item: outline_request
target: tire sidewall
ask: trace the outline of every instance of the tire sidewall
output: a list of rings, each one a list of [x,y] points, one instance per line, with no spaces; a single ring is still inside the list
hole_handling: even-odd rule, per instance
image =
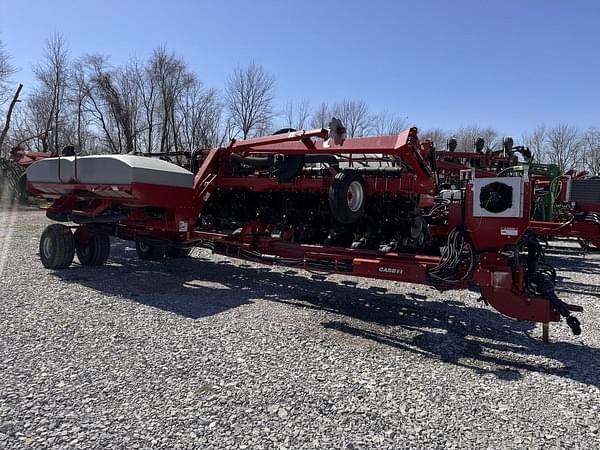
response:
[[[367,196],[363,178],[359,175],[352,171],[346,171],[337,174],[334,179],[329,191],[329,201],[330,209],[334,218],[339,222],[346,224],[350,224],[359,220],[364,214]],[[354,210],[350,209],[348,202],[348,196],[349,190],[353,183],[358,183],[362,189],[361,197],[362,201],[358,208]],[[354,184],[355,188],[358,185]]]
[[[143,260],[151,260],[160,259],[164,255],[164,251],[160,248],[146,243],[140,240],[136,240],[136,252],[139,258]]]
[[[66,268],[70,266],[74,258],[75,250],[75,239],[69,227],[61,224],[52,224],[45,228],[40,239],[39,251],[40,259],[44,267],[54,270]]]
[[[99,233],[86,236],[85,235],[78,239],[78,233],[76,233],[76,252],[78,259],[82,265],[101,265],[105,263],[110,253],[110,239],[108,235]]]

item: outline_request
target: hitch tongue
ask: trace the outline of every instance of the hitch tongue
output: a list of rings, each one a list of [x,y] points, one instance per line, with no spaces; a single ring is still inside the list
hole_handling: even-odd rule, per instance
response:
[[[571,330],[574,335],[580,335],[582,331],[580,322],[576,317],[572,315],[570,310],[567,304],[558,298],[558,297],[554,291],[554,284],[551,279],[544,277],[540,277],[537,284],[537,291],[548,299],[556,311],[562,316],[566,318],[566,321]]]
[[[575,335],[580,335],[582,331],[580,322],[576,317],[572,315],[566,303],[560,300],[556,295],[553,288],[552,289],[544,293],[553,306],[560,315],[566,318],[567,325],[571,328],[572,333]]]

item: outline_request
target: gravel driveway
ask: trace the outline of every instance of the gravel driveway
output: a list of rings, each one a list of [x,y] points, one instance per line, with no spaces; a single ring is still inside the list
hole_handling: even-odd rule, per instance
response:
[[[0,422],[0,448],[393,448],[416,447],[439,448],[600,448],[600,254],[582,256],[576,247],[564,245],[549,258],[559,271],[561,298],[586,308],[579,316],[584,330],[580,337],[572,336],[565,323],[551,326],[552,345],[540,343],[541,328],[511,320],[477,302],[478,294],[466,291],[443,293],[422,286],[270,268],[195,251],[192,258],[157,262],[138,261],[130,244],[115,240],[108,266],[93,268],[77,266],[56,273],[43,268],[37,255],[38,239],[47,221],[42,211],[0,211]]]

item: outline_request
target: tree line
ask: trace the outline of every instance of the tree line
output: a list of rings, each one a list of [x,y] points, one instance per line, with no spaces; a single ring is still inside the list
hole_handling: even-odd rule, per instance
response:
[[[279,128],[325,128],[333,116],[340,118],[347,128],[348,137],[396,134],[408,127],[406,117],[385,111],[375,114],[363,99],[346,99],[330,104],[322,102],[313,107],[308,98],[291,100],[276,108],[276,79],[257,62],[235,67],[220,89],[206,86],[190,68],[185,59],[161,46],[156,48],[149,58],[142,60],[135,58],[123,65],[115,65],[104,55],[94,54],[72,57],[61,34],[54,34],[46,42],[41,60],[33,68],[34,84],[25,97],[21,98],[22,85],[16,85],[13,80],[17,72],[6,49],[0,41],[0,157],[7,155],[10,148],[20,146],[27,149],[49,152],[71,145],[84,154],[94,153],[173,152],[221,146],[233,138],[240,139],[272,133]],[[539,126],[515,140],[529,147],[537,161],[557,164],[564,170],[576,168],[600,175],[600,129],[591,127],[583,131],[566,123],[549,127]],[[496,128],[470,125],[454,130],[433,128],[420,131],[421,138],[432,139],[438,148],[445,148],[447,140],[451,137],[457,138],[459,149],[472,150],[475,139],[483,137],[488,148],[496,149],[502,146],[502,136]]]

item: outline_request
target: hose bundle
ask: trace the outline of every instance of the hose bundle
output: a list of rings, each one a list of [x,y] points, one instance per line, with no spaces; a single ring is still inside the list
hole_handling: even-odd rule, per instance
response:
[[[446,246],[441,248],[441,259],[439,264],[428,271],[428,279],[435,285],[442,287],[450,287],[467,279],[471,274],[474,267],[475,256],[472,247],[468,241],[463,230],[456,228],[449,233]]]

